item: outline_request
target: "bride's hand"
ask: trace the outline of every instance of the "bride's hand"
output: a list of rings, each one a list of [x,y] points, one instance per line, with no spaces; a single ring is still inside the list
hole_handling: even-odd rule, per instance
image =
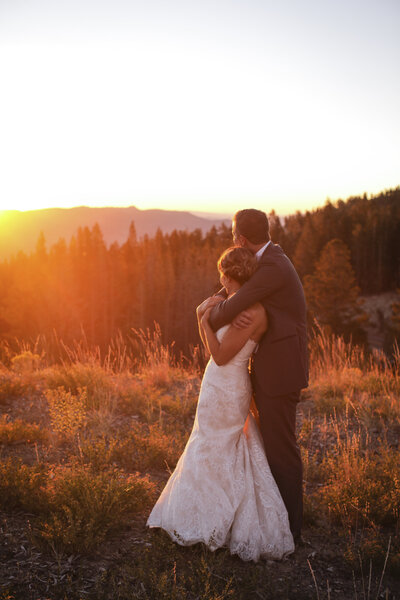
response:
[[[205,300],[197,307],[196,312],[199,319],[201,319],[207,309],[211,309],[212,308],[218,304],[223,301],[223,300],[222,296],[211,296]]]

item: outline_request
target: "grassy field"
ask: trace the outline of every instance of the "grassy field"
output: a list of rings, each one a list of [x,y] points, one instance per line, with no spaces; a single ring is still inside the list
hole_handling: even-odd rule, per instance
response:
[[[186,443],[193,422],[201,376],[195,364],[185,367],[174,363],[170,349],[162,346],[158,333],[142,336],[143,358],[135,362],[120,346],[101,361],[97,352],[70,350],[63,364],[47,364],[46,356],[26,348],[15,356],[5,347],[1,348],[0,383],[0,600],[87,600],[174,599],[202,600],[249,599],[392,600],[400,598],[400,472],[399,449],[400,427],[400,359],[389,365],[382,355],[366,356],[361,349],[321,334],[314,339],[311,350],[311,384],[298,408],[298,434],[304,459],[305,511],[304,537],[311,543],[281,562],[243,563],[223,549],[213,553],[199,545],[187,549],[174,545],[163,531],[145,529],[146,519]]]

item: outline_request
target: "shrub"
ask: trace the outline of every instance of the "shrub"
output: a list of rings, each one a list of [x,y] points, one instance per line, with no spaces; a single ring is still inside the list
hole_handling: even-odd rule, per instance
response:
[[[355,436],[347,439],[343,445],[339,446],[337,453],[324,458],[321,466],[321,470],[327,483],[320,489],[321,500],[336,521],[344,523],[351,527],[356,527],[360,521],[370,523],[386,525],[394,525],[398,523],[400,515],[400,464],[397,450],[386,446],[381,446],[378,453],[373,453],[361,447],[359,437]]]
[[[94,472],[100,472],[108,469],[118,463],[123,466],[132,466],[132,461],[121,452],[119,450],[119,440],[114,438],[108,438],[104,436],[96,439],[88,439],[80,441],[78,447],[79,459],[83,464],[90,465]],[[123,460],[118,460],[120,453]]]
[[[87,393],[85,388],[78,388],[78,392],[76,396],[69,391],[68,392],[61,386],[54,390],[50,389],[45,391],[45,395],[49,405],[49,409],[52,427],[58,434],[65,437],[69,437],[73,435],[86,424],[86,413],[85,408],[87,401]]]
[[[400,574],[400,534],[392,532],[390,535],[379,528],[373,527],[366,527],[360,536],[351,536],[348,542],[344,554],[345,559],[351,566],[354,570],[361,566],[366,574],[373,563],[381,569],[385,568],[385,564],[387,561],[386,571],[398,577]]]
[[[76,466],[71,468],[59,467],[54,469],[48,482],[47,491],[50,507],[49,513],[40,522],[34,534],[37,540],[59,551],[85,553],[94,549],[96,545],[103,541],[109,533],[124,526],[134,514],[147,508],[154,498],[155,486],[147,478],[134,475],[128,476],[117,470],[94,474],[91,469],[83,466]]]
[[[75,395],[79,393],[79,389],[86,388],[86,392],[85,409],[96,409],[100,408],[104,401],[107,400],[114,391],[114,386],[109,374],[103,368],[97,364],[76,363],[66,366],[58,366],[45,370],[45,376],[46,382],[49,388],[54,389],[61,387]]]
[[[174,394],[165,394],[161,397],[160,402],[161,408],[170,415],[176,418],[181,422],[183,421],[187,426],[187,420],[193,418],[196,408],[198,394],[193,391],[192,386],[186,386],[185,389]]]
[[[0,418],[0,443],[9,445],[20,442],[25,442],[29,443],[37,441],[47,441],[47,433],[36,424],[26,422],[20,419],[16,419],[13,421],[9,421],[6,414]]]
[[[43,466],[37,465],[33,467],[29,467],[19,462],[10,458],[5,461],[0,463],[0,505],[2,509],[21,509],[26,511],[35,513],[45,508],[47,504],[47,499],[44,487],[46,480],[46,474]]]
[[[5,402],[13,398],[23,396],[26,392],[27,388],[26,384],[22,381],[20,376],[14,373],[4,370],[0,370],[0,403]]]
[[[155,487],[147,477],[140,477],[136,474],[127,476],[123,472],[109,469],[101,473],[94,473],[91,468],[80,465],[55,467],[51,470],[46,470],[43,465],[27,466],[18,461],[8,460],[0,464],[0,508],[10,510],[16,509],[28,511],[40,518],[34,525],[33,534],[36,541],[59,551],[78,552],[89,552],[111,532],[126,524],[133,515],[147,508],[154,501]]]
[[[146,417],[153,412],[154,407],[159,405],[162,394],[162,392],[151,386],[145,386],[143,383],[136,380],[131,382],[120,391],[116,407],[117,412],[124,415],[136,415]]]
[[[40,365],[41,357],[37,354],[35,354],[28,350],[27,350],[15,356],[11,360],[12,368],[15,372],[20,373],[29,373],[33,371],[38,369]]]
[[[128,469],[136,469],[143,471],[149,468],[161,469],[170,468],[174,468],[183,450],[186,441],[187,435],[181,434],[175,429],[168,433],[164,431],[160,425],[155,424],[144,427],[137,423],[127,437],[119,441],[114,445],[110,456],[111,460],[118,462]]]
[[[354,403],[354,407],[356,414],[366,427],[373,425],[375,428],[379,423],[382,427],[388,424],[392,426],[400,426],[400,405],[399,398],[392,393],[378,396],[371,396],[366,392],[362,392]]]
[[[120,414],[141,416],[148,424],[158,422],[165,416],[169,417],[187,428],[190,424],[195,412],[197,400],[197,393],[194,392],[192,383],[179,386],[183,389],[165,391],[143,381],[135,381],[120,392],[118,400],[116,404],[116,411]]]
[[[179,458],[183,451],[186,442],[187,436],[180,434],[175,429],[167,434],[159,425],[155,424],[149,426],[148,432],[144,435],[136,437],[136,441],[139,448],[143,454],[141,459],[148,467],[159,468],[163,468],[167,465],[174,468]]]
[[[85,464],[89,464],[95,469],[99,471],[112,465],[118,465],[130,471],[144,471],[148,469],[170,469],[174,468],[184,448],[188,433],[181,433],[171,426],[166,430],[159,424],[145,425],[136,421],[132,423],[129,431],[124,436],[112,437],[104,435],[97,439],[88,439],[80,441],[78,449],[80,459]]]

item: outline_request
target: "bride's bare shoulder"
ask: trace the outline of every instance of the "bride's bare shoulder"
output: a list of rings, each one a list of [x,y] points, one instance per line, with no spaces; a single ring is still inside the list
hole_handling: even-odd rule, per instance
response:
[[[261,317],[265,315],[266,315],[265,309],[264,309],[263,305],[259,302],[258,302],[249,307],[248,310],[254,317]]]
[[[268,323],[268,319],[267,314],[262,304],[258,302],[257,302],[248,309],[252,316],[256,324],[262,327],[266,327]]]

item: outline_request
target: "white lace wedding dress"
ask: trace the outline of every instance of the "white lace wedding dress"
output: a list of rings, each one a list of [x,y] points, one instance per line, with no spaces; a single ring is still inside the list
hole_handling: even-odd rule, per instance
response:
[[[280,559],[294,551],[294,542],[289,526],[287,512],[269,467],[264,451],[262,439],[253,415],[249,411],[251,396],[251,385],[248,370],[248,360],[257,343],[249,339],[236,356],[224,366],[217,366],[211,357],[207,365],[202,382],[193,429],[184,451],[147,521],[148,527],[159,527],[167,531],[173,540],[182,545],[191,545],[202,541],[212,550],[224,546],[244,560],[256,561],[260,558]],[[217,336],[220,341],[229,325],[218,330]]]

